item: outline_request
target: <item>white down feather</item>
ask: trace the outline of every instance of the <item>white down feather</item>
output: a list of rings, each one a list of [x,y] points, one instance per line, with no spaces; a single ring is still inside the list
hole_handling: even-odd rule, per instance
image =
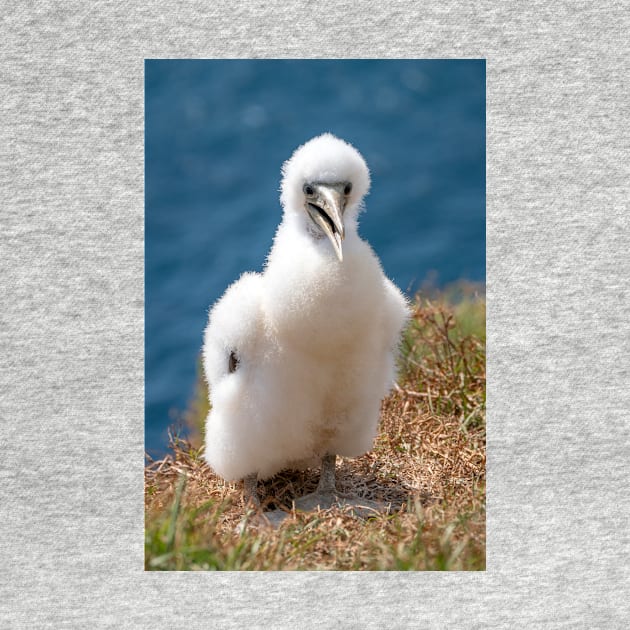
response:
[[[212,468],[227,480],[237,480],[255,472],[263,480],[285,468],[310,466],[326,453],[355,457],[369,450],[376,434],[381,400],[393,385],[398,341],[409,312],[404,296],[384,274],[375,253],[358,235],[356,218],[369,185],[369,174],[363,158],[353,147],[327,133],[301,146],[284,166],[281,199],[285,211],[263,273],[244,273],[212,308],[204,337],[203,360],[210,391],[211,409],[206,422],[205,457]],[[306,180],[335,182],[349,180],[354,184],[344,215],[343,263],[338,260],[327,238],[316,239],[307,227],[310,220],[304,209],[302,186]],[[238,360],[235,372],[229,370],[230,354],[234,352]]]

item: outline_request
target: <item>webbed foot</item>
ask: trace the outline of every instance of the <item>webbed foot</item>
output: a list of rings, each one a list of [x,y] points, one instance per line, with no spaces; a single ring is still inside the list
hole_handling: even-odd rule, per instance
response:
[[[239,523],[235,529],[236,533],[242,534],[247,530],[258,530],[270,528],[275,530],[282,524],[289,514],[281,510],[277,510],[262,512],[255,510],[250,510]]]
[[[332,507],[337,507],[343,509],[348,509],[356,516],[364,519],[375,516],[380,513],[385,513],[389,511],[389,506],[367,499],[361,498],[356,495],[345,495],[337,493],[321,492],[316,492],[308,494],[294,501],[295,509],[299,511],[308,512],[319,509],[326,510]]]

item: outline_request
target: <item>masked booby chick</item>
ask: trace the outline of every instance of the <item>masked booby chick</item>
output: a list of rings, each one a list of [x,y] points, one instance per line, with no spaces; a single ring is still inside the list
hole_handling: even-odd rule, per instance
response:
[[[257,482],[287,468],[304,468],[322,463],[318,491],[295,501],[298,509],[328,508],[338,498],[335,491],[336,456],[356,457],[371,449],[377,429],[381,401],[394,383],[396,354],[400,335],[409,313],[405,298],[385,275],[373,250],[357,234],[357,218],[371,181],[364,158],[350,145],[328,133],[303,144],[283,166],[281,196],[284,213],[263,273],[244,273],[212,308],[204,337],[203,359],[212,405],[206,422],[205,457],[212,468],[226,480],[244,479],[245,495],[258,506]]]

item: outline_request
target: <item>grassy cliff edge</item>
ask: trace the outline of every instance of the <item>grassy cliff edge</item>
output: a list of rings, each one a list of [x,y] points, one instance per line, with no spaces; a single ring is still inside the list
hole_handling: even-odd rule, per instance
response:
[[[200,377],[196,395],[184,417],[192,430],[188,439],[172,438],[169,454],[161,461],[152,461],[145,467],[145,569],[150,570],[282,570],[286,569],[359,570],[485,570],[485,297],[481,286],[460,284],[444,292],[419,294],[414,303],[413,316],[403,336],[399,378],[395,389],[382,403],[380,429],[372,451],[359,458],[342,460],[337,469],[338,489],[390,504],[390,512],[363,521],[342,508],[305,514],[292,513],[279,529],[247,529],[243,534],[236,531],[244,512],[240,484],[228,484],[214,474],[202,459],[203,425],[208,408],[204,379]],[[285,471],[265,483],[266,496],[273,497],[274,506],[290,510],[292,499],[315,489],[320,471]]]

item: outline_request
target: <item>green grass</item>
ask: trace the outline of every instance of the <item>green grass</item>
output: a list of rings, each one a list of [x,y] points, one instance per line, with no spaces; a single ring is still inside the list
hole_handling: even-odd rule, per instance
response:
[[[392,505],[391,510],[364,521],[339,508],[309,514],[291,513],[279,529],[247,527],[237,531],[245,514],[241,484],[227,484],[210,470],[202,458],[203,421],[207,413],[207,394],[202,377],[185,417],[192,435],[185,440],[174,435],[168,457],[145,467],[145,568],[153,570],[485,570],[485,300],[479,287],[460,285],[455,289],[419,298],[403,341],[397,389],[383,402],[380,431],[371,452],[357,459],[343,460],[337,469],[337,484],[343,490]],[[290,512],[292,499],[314,489],[320,471],[285,471],[263,484],[265,495],[274,497],[274,503]]]

